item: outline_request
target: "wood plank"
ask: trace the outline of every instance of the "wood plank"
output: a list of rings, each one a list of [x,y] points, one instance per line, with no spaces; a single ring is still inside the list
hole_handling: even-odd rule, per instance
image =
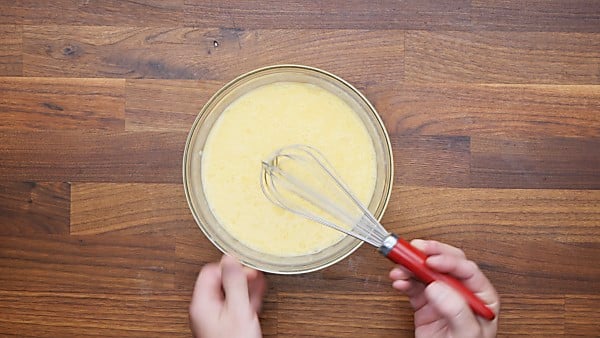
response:
[[[448,227],[452,225],[452,233],[502,232],[504,236],[536,236],[566,242],[586,242],[592,240],[590,234],[600,235],[596,226],[600,220],[600,190],[548,190],[448,188],[395,185],[390,203],[382,221],[388,228],[412,236],[432,236],[448,234]],[[148,233],[181,234],[200,233],[188,207],[181,184],[107,183],[73,183],[71,187],[71,234],[81,235],[104,234],[110,233],[128,235]]]
[[[40,182],[1,182],[0,187],[0,234],[30,234],[34,233],[53,234],[69,234],[70,207],[70,185],[66,183]]]
[[[73,183],[71,191],[71,234],[80,235],[112,234],[117,235],[151,234],[174,235],[180,235],[194,231],[199,231],[188,207],[184,193],[183,184],[140,184],[126,183],[122,184],[102,183]]]
[[[126,130],[183,131],[189,131],[200,110],[210,97],[219,90],[223,83],[216,81],[170,80],[141,80],[131,79],[126,82],[125,92],[126,102]]]
[[[498,323],[498,337],[554,337],[561,336],[570,331],[565,329],[564,325],[565,319],[565,300],[563,295],[546,295],[542,296],[527,294],[509,294],[507,295],[501,295],[501,306],[500,315]]]
[[[240,29],[271,28],[288,28],[367,29],[425,29],[438,30],[442,29],[461,30],[470,28],[470,2],[463,0],[440,3],[433,1],[422,1],[412,0],[399,2],[395,1],[384,1],[378,2],[377,6],[367,2],[355,0],[349,1],[273,1],[246,1],[238,2],[185,0],[184,15],[185,24],[189,26],[206,27],[223,27]]]
[[[305,64],[322,68],[343,77],[349,81],[395,82],[403,77],[403,63],[398,61],[403,57],[404,31],[348,30],[264,30],[248,31],[232,29],[156,28],[77,26],[24,26],[24,61],[23,72],[25,76],[92,77],[183,79],[196,79],[228,81],[243,73],[262,66],[285,63]],[[370,48],[364,48],[366,42]]]
[[[437,236],[432,238],[451,244],[464,250],[467,255],[478,264],[501,294],[518,292],[526,294],[541,295],[547,295],[561,293],[565,290],[572,294],[600,294],[600,288],[597,281],[600,276],[600,245],[597,241],[586,243],[562,243],[550,240],[524,236],[521,240],[516,240],[502,237],[501,233],[495,236],[488,235],[484,236],[449,235]]]
[[[382,222],[388,230],[402,234],[409,238],[419,237],[428,238],[441,236],[458,240],[462,236],[492,239],[511,239],[517,242],[526,237],[564,242],[591,242],[600,243],[600,190],[543,190],[521,189],[467,189],[402,186],[396,185],[393,189],[391,198]]]
[[[334,292],[323,292],[319,295],[308,293],[280,292],[278,296],[279,305],[278,310],[278,333],[283,336],[316,337],[387,337],[391,336],[402,337],[410,337],[414,335],[414,327],[412,323],[412,311],[407,301],[400,296],[395,294],[379,295],[365,292],[361,293],[357,292],[351,294]]]
[[[406,185],[459,187],[468,187],[470,183],[469,167],[470,163],[470,137],[458,136],[400,136],[392,135],[391,138],[394,161],[394,183]]]
[[[547,32],[560,31],[583,32],[600,32],[600,4],[593,0],[537,0],[524,2],[504,0],[473,0],[471,4],[471,14],[472,24],[475,29],[492,30],[531,31],[543,31]]]
[[[61,0],[50,3],[43,3],[33,0],[23,0],[19,7],[23,14],[23,23],[30,25],[42,24],[63,25],[83,25],[114,26],[149,25],[147,26],[177,25],[183,21],[183,0],[165,0],[127,1],[110,0],[106,1],[89,1]]]
[[[81,293],[110,293],[127,292],[141,295],[174,289],[174,279],[175,247],[173,238],[162,236],[98,236],[30,235],[26,237],[20,236],[0,236],[0,283],[3,291],[58,292],[71,292],[75,290]]]
[[[598,68],[600,61],[600,34],[592,33],[507,32],[445,32],[407,31],[405,49],[405,82],[439,82],[551,84],[600,84]]]
[[[564,138],[508,139],[503,138],[471,137],[471,185],[475,187],[551,189],[555,188],[574,189],[600,189],[600,138]]]
[[[19,25],[10,25],[0,24],[0,76],[20,76],[22,73],[22,42],[23,28]],[[0,23],[5,23],[3,14],[0,14]]]
[[[399,83],[388,86],[369,85],[366,90],[367,96],[378,110],[391,134],[418,135],[520,136],[524,137],[534,135],[546,137],[551,136],[574,137],[600,137],[600,86],[560,85],[513,85],[409,83]]]
[[[115,132],[85,131],[40,131],[30,132],[6,131],[0,134],[0,159],[0,180],[30,181],[119,182],[180,183],[181,179],[181,163],[187,133],[179,132],[168,133],[160,132]]]
[[[565,319],[565,331],[569,333],[571,336],[584,337],[596,337],[600,331],[600,314],[597,309],[600,305],[600,297],[598,294],[576,295],[571,295],[567,294],[565,301],[566,318]]]
[[[98,337],[143,337],[154,336],[189,337],[188,315],[189,295],[173,292],[150,293],[146,292],[137,293],[91,292],[78,292],[74,290],[67,292],[6,291],[5,291],[0,289],[0,305],[3,310],[3,315],[0,319],[0,335],[17,335],[21,337],[56,337],[75,336]]]
[[[124,80],[110,79],[72,79],[50,78],[5,78],[0,78],[0,129],[15,130],[64,130],[101,129],[124,130],[125,121],[124,116]]]

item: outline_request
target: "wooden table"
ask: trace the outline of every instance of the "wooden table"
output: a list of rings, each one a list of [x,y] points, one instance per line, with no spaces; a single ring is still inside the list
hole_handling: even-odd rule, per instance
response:
[[[219,87],[242,73],[261,66],[284,63],[308,64],[334,73],[356,85],[378,109],[392,138],[395,161],[395,186],[383,223],[387,228],[410,238],[437,239],[462,248],[488,275],[502,297],[499,336],[598,336],[600,332],[600,61],[600,3],[596,1],[484,1],[286,1],[59,1],[0,1],[0,335],[24,337],[106,336],[189,337],[187,309],[195,277],[203,264],[221,257],[196,226],[183,195],[181,164],[186,135],[200,108]],[[268,276],[269,289],[261,320],[265,336],[412,337],[412,313],[406,298],[393,291],[386,276],[391,264],[365,245],[350,257],[328,269],[299,276]]]

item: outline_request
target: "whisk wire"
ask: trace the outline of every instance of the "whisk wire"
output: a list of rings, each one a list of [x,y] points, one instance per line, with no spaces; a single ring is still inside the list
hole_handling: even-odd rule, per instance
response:
[[[379,247],[388,233],[369,211],[350,191],[338,177],[333,168],[322,154],[317,150],[311,147],[302,145],[295,145],[280,149],[274,154],[269,161],[262,161],[263,169],[261,175],[261,188],[265,196],[276,205],[307,219],[314,221],[364,241],[372,245]],[[335,200],[326,195],[332,191],[319,192],[305,182],[307,174],[319,182],[318,188],[324,189],[325,184],[324,179],[333,184],[338,191],[344,193]],[[302,179],[281,168],[283,160],[291,160],[295,164],[306,166],[303,172]],[[334,220],[328,219],[306,208],[290,198],[290,194],[302,200],[332,216]],[[336,223],[341,222],[351,227],[351,229]],[[325,174],[325,176],[316,177],[320,174]]]
[[[279,205],[286,205],[289,207],[290,203],[296,205],[296,209],[300,209],[300,206],[292,201],[288,198],[283,198],[286,194],[279,191],[279,185],[275,182],[281,182],[284,189],[286,188],[293,194],[298,196],[303,200],[308,202],[318,208],[327,210],[337,218],[348,222],[352,222],[350,215],[346,214],[337,204],[333,203],[327,199],[317,197],[320,195],[309,186],[305,184],[299,179],[293,175],[282,170],[278,167],[270,166],[268,170],[270,171],[271,183],[270,185],[275,193],[274,196],[277,200]],[[280,178],[280,180],[274,181],[272,179],[273,177]],[[314,200],[318,198],[318,202]]]
[[[369,229],[369,233],[372,233],[379,229],[382,234],[382,239],[387,235],[387,231],[383,228],[372,214],[350,190],[339,177],[333,168],[321,152],[309,146],[300,145],[296,145],[298,148],[314,159],[316,163],[320,166],[329,177],[344,193],[347,197],[351,199],[355,206],[359,208],[362,213],[362,215],[368,219],[367,225],[367,229]]]

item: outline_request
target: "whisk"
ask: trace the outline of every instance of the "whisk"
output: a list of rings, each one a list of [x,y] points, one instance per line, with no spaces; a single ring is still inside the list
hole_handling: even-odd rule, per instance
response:
[[[267,160],[262,162],[261,187],[264,194],[271,202],[286,210],[339,231],[375,246],[380,253],[392,261],[402,265],[412,272],[418,279],[427,284],[436,281],[441,281],[449,285],[461,294],[475,313],[484,318],[491,320],[496,316],[484,303],[460,282],[451,276],[431,269],[425,263],[426,255],[403,239],[392,233],[389,233],[347,187],[341,180],[324,156],[317,149],[304,145],[292,145],[278,150]]]

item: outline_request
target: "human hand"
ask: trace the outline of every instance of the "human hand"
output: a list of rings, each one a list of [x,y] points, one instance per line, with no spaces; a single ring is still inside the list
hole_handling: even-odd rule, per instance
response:
[[[427,286],[412,278],[413,274],[402,266],[395,266],[390,272],[389,276],[393,281],[392,286],[407,295],[414,310],[415,337],[454,338],[484,337],[488,338],[496,336],[500,305],[498,296],[494,288],[474,262],[468,260],[462,250],[446,244],[435,241],[413,240],[411,244],[422,251],[428,256],[426,264],[437,271],[451,275],[460,281],[477,296],[484,301],[496,315],[495,320],[489,321],[474,314],[462,296],[449,286],[441,282],[433,282]]]
[[[207,338],[220,337],[240,337],[249,338],[262,336],[258,315],[266,289],[266,281],[263,274],[259,271],[244,267],[236,260],[230,256],[224,255],[219,263],[206,264],[202,269],[197,279],[189,309],[191,328],[195,337]]]

